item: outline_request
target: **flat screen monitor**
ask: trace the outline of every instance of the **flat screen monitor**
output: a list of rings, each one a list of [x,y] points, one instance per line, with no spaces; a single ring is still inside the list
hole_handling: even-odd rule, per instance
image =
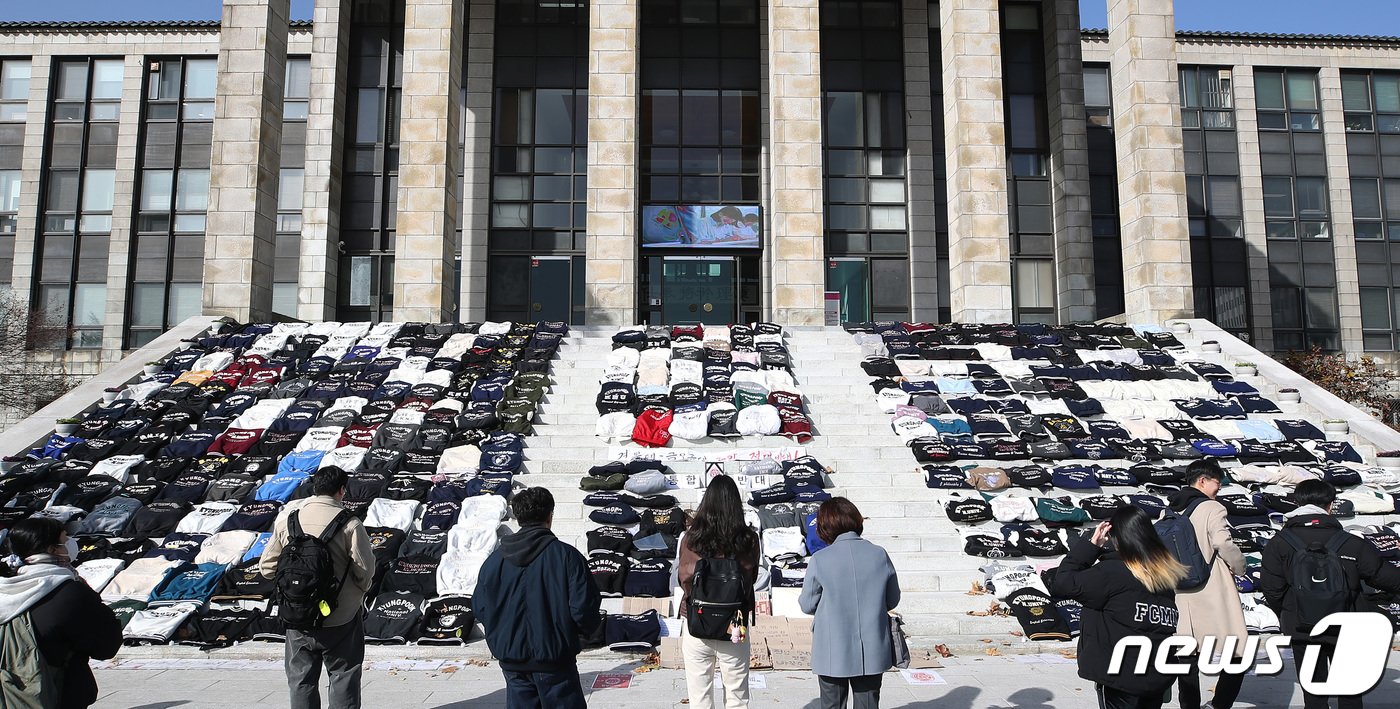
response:
[[[725,248],[758,249],[762,244],[762,222],[761,207],[729,205],[658,205],[643,207],[642,243],[645,248],[677,248],[688,249]]]

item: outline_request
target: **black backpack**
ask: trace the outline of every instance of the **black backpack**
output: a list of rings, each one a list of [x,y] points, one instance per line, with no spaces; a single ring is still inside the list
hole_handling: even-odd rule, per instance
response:
[[[755,605],[753,586],[748,582],[738,561],[734,559],[715,559],[703,558],[696,561],[686,614],[688,632],[694,638],[731,640],[733,624],[745,629],[751,622]]]
[[[1347,538],[1346,532],[1337,532],[1324,545],[1316,543],[1307,544],[1291,530],[1283,530],[1279,535],[1295,550],[1288,575],[1288,587],[1294,598],[1298,624],[1297,631],[1307,631],[1331,613],[1348,611],[1351,606],[1351,591],[1340,551]]]
[[[1188,516],[1205,500],[1195,500],[1179,513],[1169,508],[1165,510],[1161,519],[1154,524],[1157,534],[1176,559],[1188,569],[1187,575],[1180,580],[1177,587],[1178,590],[1193,590],[1204,586],[1210,580],[1211,570],[1217,554],[1213,554],[1208,562],[1199,546],[1193,525]]]
[[[289,542],[283,549],[277,565],[274,581],[274,600],[279,609],[279,614],[288,628],[307,630],[321,627],[325,619],[335,608],[344,579],[344,573],[339,578],[335,575],[329,544],[350,519],[349,511],[341,510],[319,536],[307,535],[299,524],[299,510],[291,513],[288,519]]]

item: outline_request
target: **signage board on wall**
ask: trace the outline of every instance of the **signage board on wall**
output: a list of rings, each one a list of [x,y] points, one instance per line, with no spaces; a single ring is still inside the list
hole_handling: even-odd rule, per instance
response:
[[[655,205],[644,207],[642,215],[642,243],[645,248],[746,248],[759,249],[762,244],[762,209],[756,206],[718,205]]]
[[[837,291],[826,291],[824,294],[825,318],[825,326],[841,326],[841,294]]]

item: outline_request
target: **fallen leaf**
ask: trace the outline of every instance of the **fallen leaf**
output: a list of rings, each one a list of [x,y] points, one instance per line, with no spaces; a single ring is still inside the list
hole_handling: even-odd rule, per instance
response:
[[[953,654],[948,647],[944,644],[940,644],[935,646],[934,650],[942,657],[945,658],[952,657]]]
[[[970,589],[965,595],[984,595],[988,593],[983,584],[977,581],[973,581]]]
[[[1077,652],[1074,650],[1065,649],[1067,650],[1061,650],[1058,654],[1068,659],[1077,659]]]
[[[979,641],[985,644],[989,644],[993,642],[993,640],[989,638],[984,638]]]
[[[478,659],[470,659],[466,661],[468,664],[479,667],[489,667],[490,665],[489,661]]]
[[[1024,637],[1024,632],[1014,630],[1009,632],[1009,634],[1015,637]]]
[[[988,648],[985,653],[990,656],[1000,656],[1002,655],[1001,651],[996,648]]]
[[[459,668],[454,665],[449,665],[442,668],[441,672],[445,674],[449,674],[456,673]]]

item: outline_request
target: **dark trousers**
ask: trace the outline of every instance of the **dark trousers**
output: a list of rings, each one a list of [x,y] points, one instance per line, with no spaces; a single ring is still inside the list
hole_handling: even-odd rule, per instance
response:
[[[1128,693],[1102,685],[1096,685],[1096,692],[1100,709],[1160,709],[1163,702],[1160,694],[1149,697],[1145,697]]]
[[[878,709],[882,676],[877,674],[854,677],[838,677],[818,676],[820,693],[820,709],[846,709],[849,700],[853,709]]]
[[[364,641],[363,618],[362,612],[351,622],[338,626],[321,628],[307,631],[287,629],[285,645],[285,665],[290,691],[291,709],[318,709],[322,706],[318,687],[323,664],[329,677],[329,706],[335,709],[358,709],[361,705],[361,680],[365,646]]]
[[[1177,683],[1180,709],[1199,709],[1201,705],[1201,693],[1199,673],[1197,663],[1199,656],[1190,656],[1191,669],[1190,673],[1179,678]],[[1217,676],[1214,695],[1210,703],[1212,709],[1231,709],[1239,694],[1244,678],[1244,674],[1228,674],[1223,672]]]
[[[1327,678],[1333,653],[1335,649],[1334,645],[1326,643],[1320,643],[1315,646],[1320,648],[1320,652],[1316,675],[1312,680],[1323,681]],[[1328,709],[1330,698],[1326,696],[1314,695],[1304,691],[1304,709]],[[1303,660],[1305,651],[1310,645],[1306,643],[1294,642],[1290,644],[1293,652],[1296,670],[1301,680],[1303,669]],[[1363,705],[1362,696],[1337,697],[1337,708],[1342,709],[1360,709]]]
[[[503,670],[507,686],[506,709],[586,709],[586,704],[577,668],[571,668],[549,672],[527,672]]]

